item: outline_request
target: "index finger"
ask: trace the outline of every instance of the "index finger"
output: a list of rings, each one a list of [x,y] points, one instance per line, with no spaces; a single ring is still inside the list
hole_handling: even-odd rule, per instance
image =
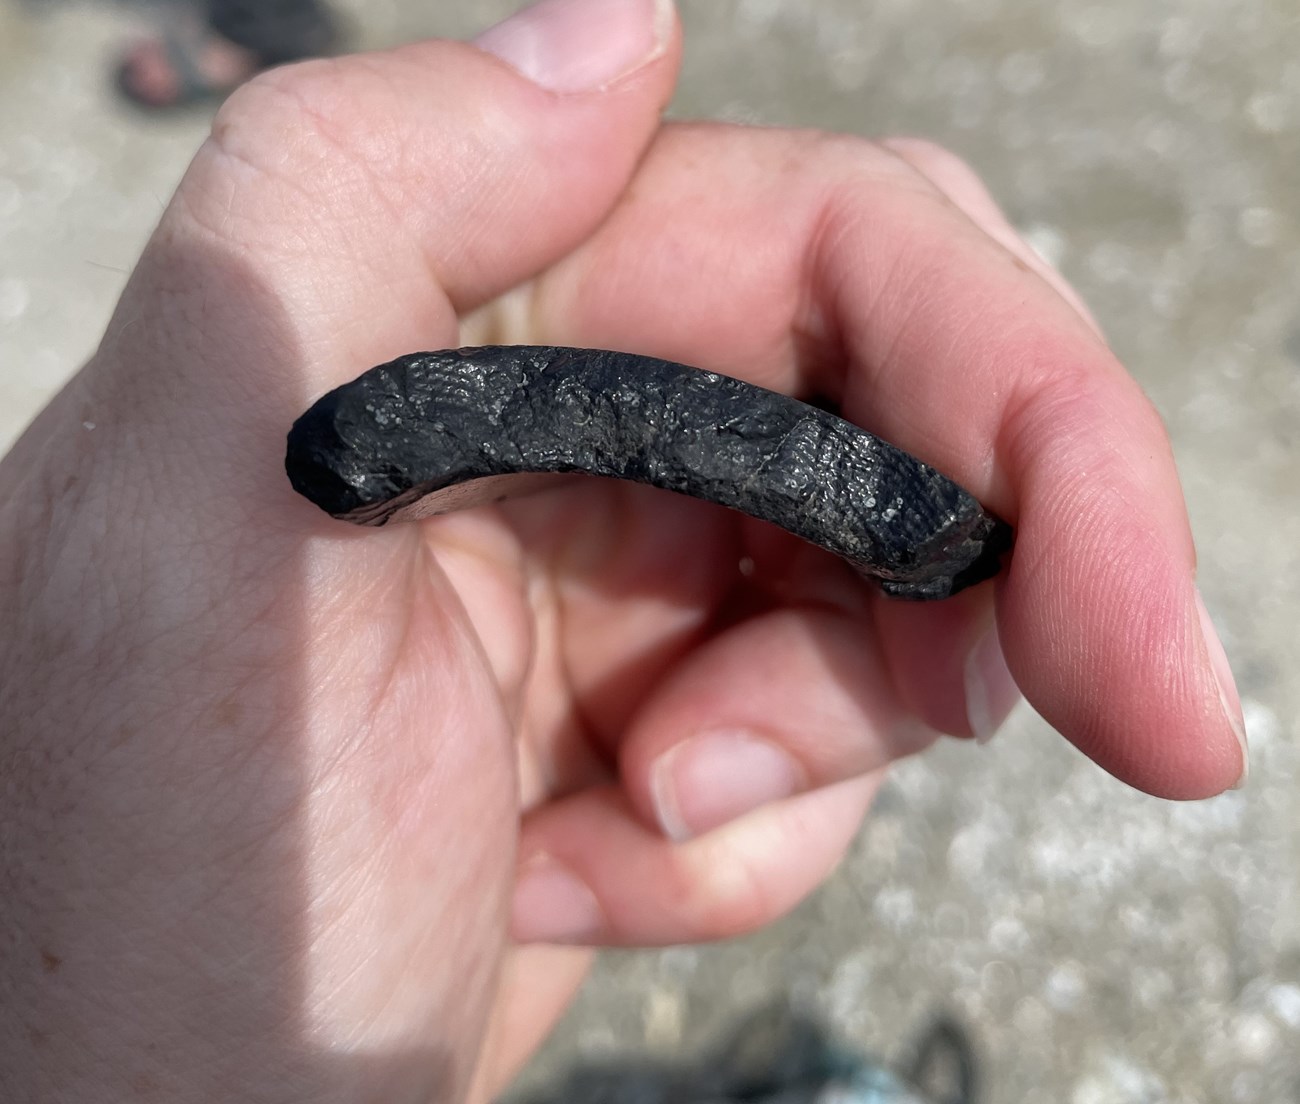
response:
[[[1194,550],[1172,455],[1161,421],[1141,390],[1082,318],[1045,280],[983,232],[905,161],[860,139],[691,125],[664,131],[620,207],[581,250],[529,289],[529,316],[549,341],[624,348],[690,362],[791,392],[830,392],[848,418],[936,465],[1017,527],[1017,547],[996,596],[999,636],[1015,680],[1042,716],[1092,758],[1124,780],[1155,795],[1185,798],[1212,795],[1240,779],[1246,763],[1240,709],[1227,665],[1196,592]]]

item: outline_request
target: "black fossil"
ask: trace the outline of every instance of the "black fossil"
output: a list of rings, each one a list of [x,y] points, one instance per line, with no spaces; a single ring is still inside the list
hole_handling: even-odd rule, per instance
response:
[[[495,501],[545,473],[583,473],[631,480],[713,501],[775,524],[844,558],[895,596],[937,599],[995,575],[1012,532],[958,485],[910,455],[824,410],[732,378],[663,360],[610,351],[532,346],[498,346],[412,354],[375,368],[321,398],[294,425],[288,437],[287,471],[295,489],[334,517],[371,526]]]

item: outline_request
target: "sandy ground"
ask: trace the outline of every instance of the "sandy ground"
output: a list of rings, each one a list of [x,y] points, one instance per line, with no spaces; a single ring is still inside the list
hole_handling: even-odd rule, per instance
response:
[[[1120,354],[1157,404],[1172,434],[1200,549],[1202,587],[1238,674],[1254,756],[1250,786],[1209,802],[1172,806],[1132,793],[1088,764],[1024,709],[989,747],[948,744],[897,770],[845,866],[825,889],[773,930],[725,946],[609,956],[524,1083],[536,1087],[575,1062],[690,1055],[747,1010],[779,999],[827,1016],[851,1043],[890,1057],[938,1010],[954,1012],[980,1043],[992,1101],[1048,1100],[1084,1104],[1218,1101],[1251,1104],[1300,1099],[1300,760],[1297,548],[1300,544],[1300,215],[1300,11],[1291,0],[876,0],[681,0],[689,40],[677,113],[933,137],[962,153],[982,172],[1017,224],[1083,290]],[[140,15],[131,9],[0,2],[0,450],[89,352],[160,209],[206,127],[202,115],[147,121],[106,95],[105,57]],[[419,5],[349,3],[365,41],[378,44],[424,34],[467,35],[513,8],[503,0]]]

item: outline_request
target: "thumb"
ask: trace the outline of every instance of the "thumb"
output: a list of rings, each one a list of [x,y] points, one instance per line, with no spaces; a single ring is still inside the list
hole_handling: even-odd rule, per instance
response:
[[[221,270],[238,267],[241,285],[269,289],[287,332],[276,338],[281,354],[264,365],[247,356],[223,358],[222,373],[253,369],[264,402],[267,387],[293,383],[293,406],[380,360],[417,348],[455,343],[456,316],[530,277],[575,247],[600,223],[625,187],[671,96],[680,56],[680,38],[672,0],[541,0],[469,44],[434,40],[381,53],[315,61],[268,72],[237,91],[220,110],[141,264],[111,332],[160,310],[175,318],[221,323],[205,306],[228,298]],[[192,259],[224,250],[238,264],[198,270]],[[205,304],[203,311],[167,309],[175,295]],[[307,377],[285,382],[286,360],[301,364]],[[257,320],[224,319],[241,338]],[[228,334],[208,332],[205,346],[227,342]],[[300,356],[284,357],[285,338]]]

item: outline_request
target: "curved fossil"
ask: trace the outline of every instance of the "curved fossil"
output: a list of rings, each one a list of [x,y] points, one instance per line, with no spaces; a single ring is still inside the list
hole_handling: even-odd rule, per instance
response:
[[[497,346],[412,354],[373,369],[321,398],[295,423],[289,435],[286,468],[295,489],[336,518],[373,526],[473,506],[522,490],[532,477],[575,472],[637,481],[714,502],[775,524],[844,558],[895,596],[939,599],[996,574],[1012,532],[958,485],[912,456],[826,411],[736,379],[662,360],[619,352],[542,346]]]

